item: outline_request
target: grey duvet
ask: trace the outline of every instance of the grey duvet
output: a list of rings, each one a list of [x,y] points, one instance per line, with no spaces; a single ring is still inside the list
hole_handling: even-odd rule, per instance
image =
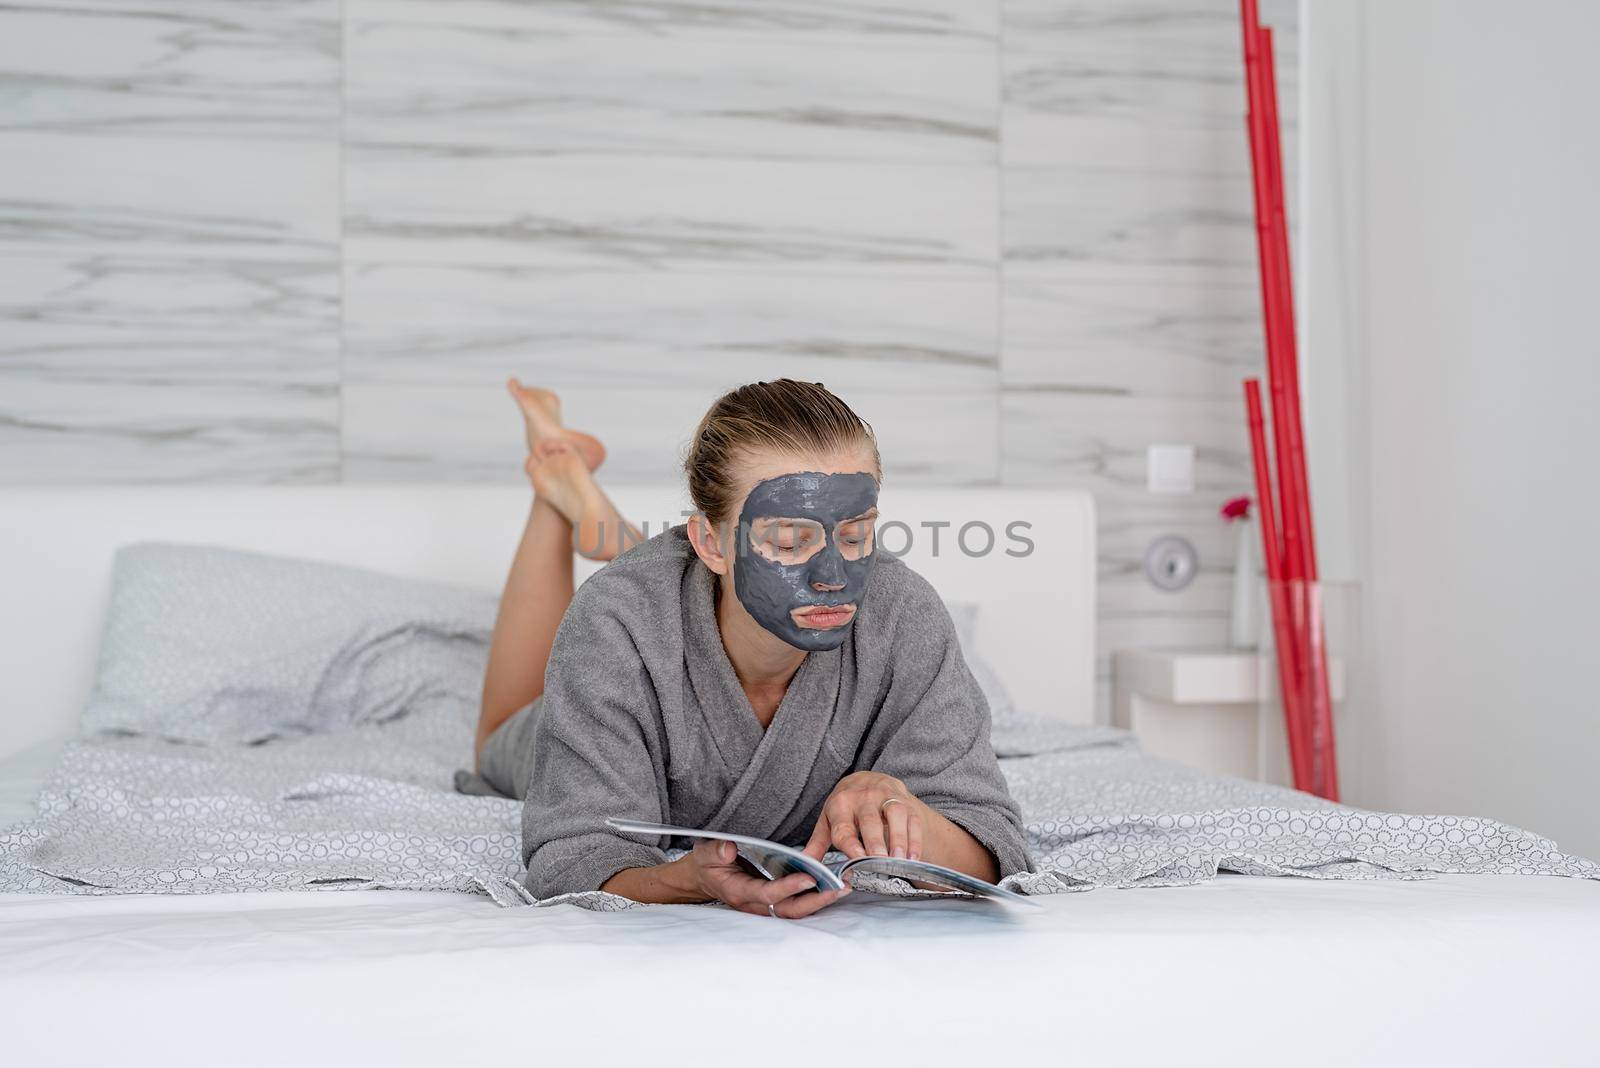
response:
[[[633,907],[633,903],[596,891],[536,901],[520,883],[520,805],[512,800],[455,793],[452,776],[470,749],[472,703],[441,700],[392,720],[250,745],[196,745],[112,734],[71,744],[38,796],[38,817],[0,832],[0,890],[67,894],[198,893],[264,890],[428,889],[481,893],[504,905],[571,903],[600,910]],[[1094,888],[1183,885],[1211,879],[1220,871],[1326,879],[1419,878],[1435,872],[1536,874],[1600,878],[1600,866],[1566,854],[1540,836],[1483,818],[1375,813],[1324,802],[1294,791],[1202,774],[1143,755],[1128,736],[1108,729],[1026,724],[994,732],[1004,771],[1023,811],[1038,870],[1007,881],[1026,893],[1053,893]],[[871,889],[905,894],[910,888],[885,884]]]

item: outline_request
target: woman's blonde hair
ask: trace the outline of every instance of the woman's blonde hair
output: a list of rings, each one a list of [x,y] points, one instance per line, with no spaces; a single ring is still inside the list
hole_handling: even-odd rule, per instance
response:
[[[836,455],[857,450],[871,453],[873,472],[881,475],[881,464],[873,429],[844,402],[820,383],[781,379],[754,383],[731,390],[714,402],[698,426],[684,462],[690,496],[696,509],[718,526],[730,518],[738,500],[740,463],[757,451],[768,450],[800,457]]]

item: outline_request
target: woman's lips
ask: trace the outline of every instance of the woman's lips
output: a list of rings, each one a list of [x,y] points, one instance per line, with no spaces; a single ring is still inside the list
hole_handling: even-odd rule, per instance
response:
[[[832,629],[850,622],[856,610],[854,603],[835,606],[813,606],[792,611],[791,615],[797,625],[803,628],[814,629]]]

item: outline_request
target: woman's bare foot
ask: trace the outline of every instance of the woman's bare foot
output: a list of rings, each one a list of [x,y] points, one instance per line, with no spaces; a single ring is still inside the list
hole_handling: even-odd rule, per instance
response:
[[[598,560],[610,560],[643,539],[642,533],[626,521],[594,480],[577,445],[563,438],[551,438],[538,443],[529,459],[527,469],[539,496],[547,500],[572,524],[574,549],[583,557]]]
[[[606,450],[599,440],[585,433],[567,428],[562,424],[559,396],[551,391],[523,385],[515,376],[507,380],[507,389],[522,411],[525,420],[526,438],[530,454],[534,453],[540,442],[565,439],[573,443],[589,471],[596,470],[605,460]]]

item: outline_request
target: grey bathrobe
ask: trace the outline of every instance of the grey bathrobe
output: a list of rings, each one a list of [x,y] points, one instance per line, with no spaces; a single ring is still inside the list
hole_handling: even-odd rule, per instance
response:
[[[949,614],[928,582],[886,552],[877,560],[850,635],[839,649],[807,654],[767,729],[758,722],[724,651],[715,617],[715,576],[696,557],[680,525],[612,561],[578,589],[555,638],[543,697],[485,744],[485,763],[511,764],[526,787],[522,833],[529,889],[539,897],[596,889],[619,870],[664,862],[663,849],[605,827],[609,816],[724,830],[803,846],[838,780],[856,770],[876,770],[901,779],[912,794],[972,834],[995,855],[1002,876],[1030,867],[1020,820],[991,748],[988,705],[964,662]]]

